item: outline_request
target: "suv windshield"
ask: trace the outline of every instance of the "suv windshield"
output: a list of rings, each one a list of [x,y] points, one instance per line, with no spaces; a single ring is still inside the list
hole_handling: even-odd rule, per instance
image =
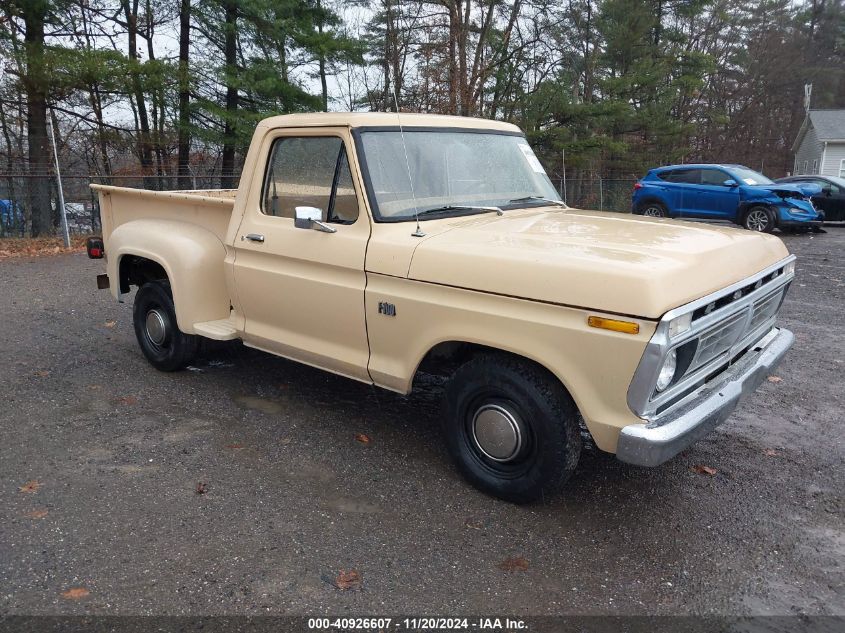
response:
[[[736,178],[738,178],[741,184],[750,185],[770,185],[775,183],[773,181],[762,174],[753,170],[743,167],[735,167],[730,170]]]
[[[560,197],[525,139],[521,136],[490,132],[464,131],[453,129],[439,131],[404,129],[405,144],[399,131],[363,131],[360,136],[366,163],[366,173],[376,219],[380,221],[404,221],[413,219],[418,211],[430,218],[488,212],[490,207],[510,208],[549,205],[549,200],[559,202]]]

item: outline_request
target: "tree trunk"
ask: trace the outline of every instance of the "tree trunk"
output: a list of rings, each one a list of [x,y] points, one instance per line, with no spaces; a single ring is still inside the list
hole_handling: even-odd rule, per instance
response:
[[[145,188],[155,188],[156,180],[152,177],[153,167],[149,122],[140,74],[137,46],[138,19],[138,0],[122,0],[123,10],[127,25],[128,51],[128,56],[130,60],[130,74],[134,99],[138,120],[138,126],[136,127],[138,154],[144,176]]]
[[[237,0],[226,0],[225,5],[224,59],[226,66],[226,105],[224,136],[221,165],[221,187],[225,189],[235,188],[238,184],[234,176],[236,143],[235,129],[233,124],[237,115],[239,95],[235,80],[237,72]]]
[[[27,72],[23,82],[26,93],[27,111],[28,170],[30,176],[27,180],[27,185],[31,219],[31,235],[35,237],[52,233],[49,176],[51,171],[50,164],[50,151],[47,130],[47,95],[48,85],[44,70],[44,59],[45,21],[47,4],[43,2],[32,2],[24,12],[25,36],[25,49]]]
[[[179,116],[178,142],[177,140],[179,189],[192,189],[192,184],[190,173],[190,84],[189,69],[190,37],[190,20],[191,0],[181,0],[180,15],[179,58],[179,87],[178,100]]]
[[[321,0],[317,0],[318,17],[317,28],[320,40],[318,58],[318,70],[321,86],[322,106],[323,112],[328,112],[328,95],[326,71],[326,58],[325,49],[323,43],[323,34],[324,30],[323,23],[322,5]]]

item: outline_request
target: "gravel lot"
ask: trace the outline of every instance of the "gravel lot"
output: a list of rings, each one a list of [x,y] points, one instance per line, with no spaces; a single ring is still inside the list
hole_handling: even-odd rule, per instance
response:
[[[845,614],[843,503],[843,374],[845,370],[845,228],[831,227],[826,235],[782,235],[800,262],[780,321],[796,333],[796,344],[777,373],[714,434],[656,470],[629,467],[595,451],[585,454],[566,494],[526,508],[490,499],[465,484],[450,464],[437,434],[437,388],[403,398],[232,344],[215,344],[190,371],[167,375],[150,368],[136,347],[129,304],[117,304],[93,282],[103,265],[80,254],[0,261],[0,381],[4,398],[0,422],[0,615],[19,614],[574,614]],[[333,584],[341,569],[361,574],[362,588],[341,591]],[[718,471],[712,476],[694,471],[698,464]]]

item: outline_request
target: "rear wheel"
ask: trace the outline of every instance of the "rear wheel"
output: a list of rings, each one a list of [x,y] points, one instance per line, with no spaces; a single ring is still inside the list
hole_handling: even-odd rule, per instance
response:
[[[770,208],[763,206],[753,206],[746,211],[742,223],[743,227],[749,230],[758,232],[771,233],[775,227],[775,218],[774,214]]]
[[[176,371],[188,365],[195,358],[199,344],[199,337],[181,332],[178,328],[173,300],[169,284],[165,281],[155,281],[144,284],[137,292],[133,308],[133,320],[136,337],[144,355],[153,366],[162,371]]]
[[[666,206],[659,202],[647,202],[640,206],[640,214],[649,217],[665,217],[668,215]]]
[[[450,455],[468,481],[486,493],[516,503],[530,502],[560,489],[576,467],[581,449],[581,440],[574,404],[558,380],[540,367],[528,361],[506,355],[491,354],[476,357],[465,364],[455,373],[446,390],[443,428]]]

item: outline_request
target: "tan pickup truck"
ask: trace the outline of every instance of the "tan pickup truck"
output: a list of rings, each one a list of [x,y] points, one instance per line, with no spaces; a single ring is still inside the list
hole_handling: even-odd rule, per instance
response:
[[[450,454],[469,481],[486,492],[512,501],[527,502],[562,486],[576,466],[586,432],[598,447],[631,464],[655,467],[725,420],[743,395],[755,389],[790,347],[794,335],[774,323],[794,271],[794,260],[777,237],[729,228],[568,208],[561,200],[520,130],[511,124],[468,118],[416,115],[327,113],[278,116],[257,125],[238,190],[158,192],[94,185],[100,196],[103,238],[88,245],[91,256],[107,256],[107,276],[99,279],[119,300],[136,285],[133,316],[139,346],[152,365],[169,372],[189,364],[202,338],[243,340],[243,344],[406,395],[421,370],[448,376],[441,422]]]

